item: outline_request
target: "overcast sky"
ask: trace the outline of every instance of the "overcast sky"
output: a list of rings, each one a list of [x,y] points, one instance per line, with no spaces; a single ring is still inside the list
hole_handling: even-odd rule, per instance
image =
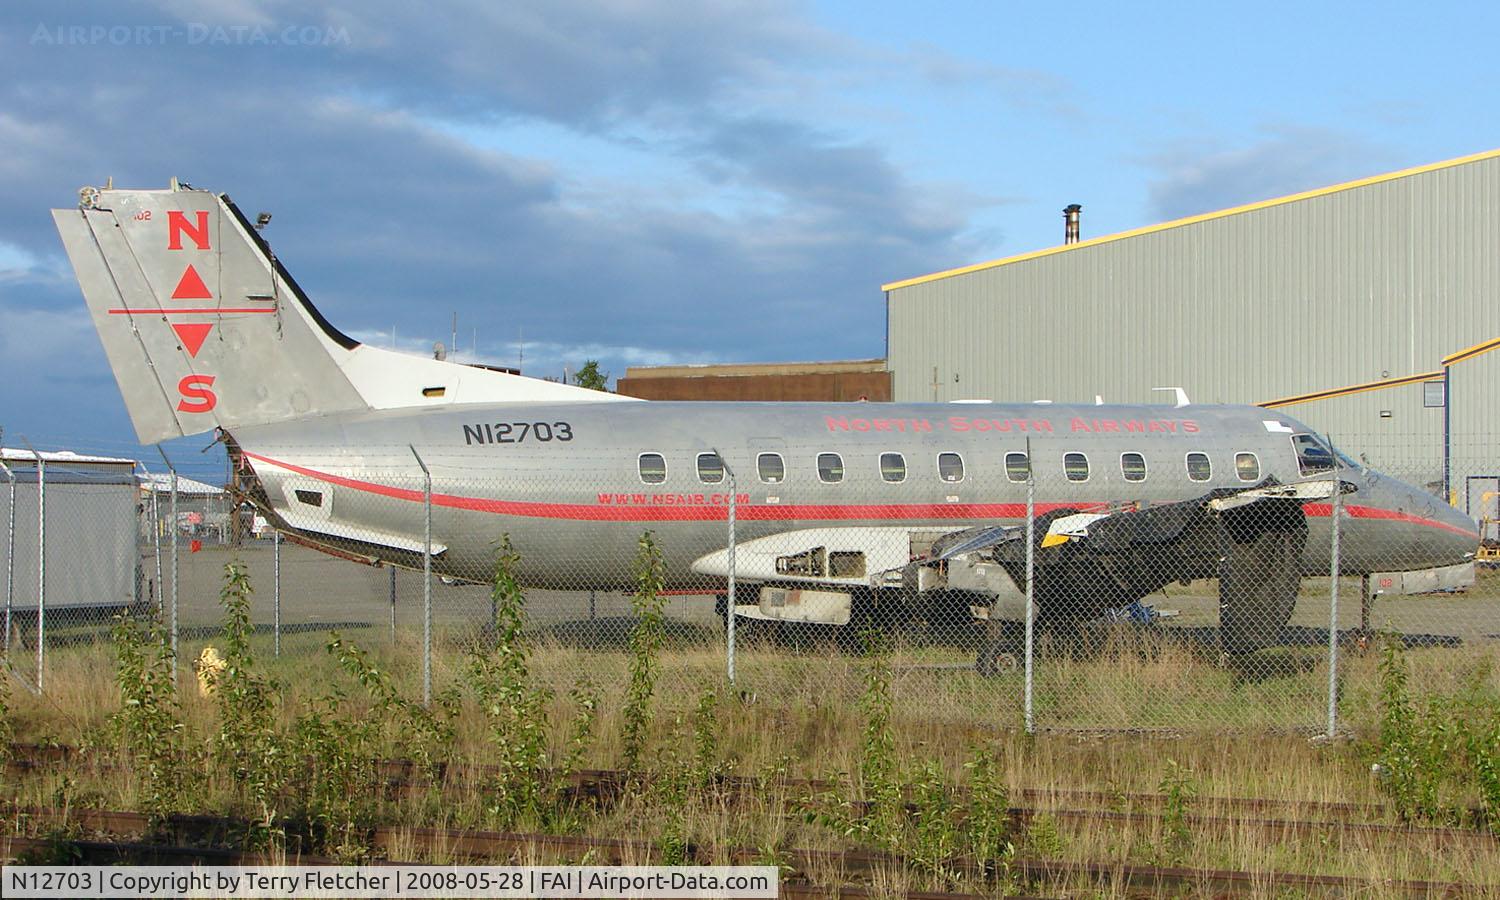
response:
[[[333,323],[361,340],[425,353],[448,334],[456,311],[463,354],[553,377],[594,357],[614,376],[633,364],[881,357],[885,352],[882,283],[1059,243],[1063,205],[1081,202],[1086,237],[1496,147],[1498,6],[1466,3],[1110,4],[691,2],[672,0],[415,3],[379,0],[310,4],[256,0],[60,3],[53,1],[0,6],[0,422],[7,442],[140,454],[47,210],[74,205],[80,185],[164,186],[172,176],[233,196],[247,212],[274,212],[266,237]],[[172,451],[196,456],[198,437]]]

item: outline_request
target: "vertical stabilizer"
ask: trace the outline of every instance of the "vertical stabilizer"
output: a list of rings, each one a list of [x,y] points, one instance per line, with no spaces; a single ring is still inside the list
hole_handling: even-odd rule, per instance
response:
[[[325,331],[294,297],[244,220],[218,196],[198,189],[84,191],[81,208],[52,212],[140,440],[145,444],[208,430],[365,408],[367,404],[333,358],[343,336]]]
[[[470,403],[601,402],[632,399],[475,366],[403,354],[358,343],[331,326],[272,255],[253,227],[227,197],[174,184],[167,190],[82,189],[80,207],[52,212],[140,441],[148,444],[183,435],[352,411]]]

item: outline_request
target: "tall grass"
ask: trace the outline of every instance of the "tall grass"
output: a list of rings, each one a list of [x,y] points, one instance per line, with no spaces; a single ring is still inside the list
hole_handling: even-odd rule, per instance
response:
[[[136,805],[161,820],[171,812],[234,809],[253,826],[246,839],[275,846],[284,841],[353,861],[392,851],[371,846],[370,827],[378,823],[564,831],[647,841],[659,860],[729,860],[729,848],[751,848],[762,861],[782,864],[790,847],[885,849],[906,861],[871,878],[880,889],[1008,889],[1015,857],[1134,861],[1419,878],[1500,882],[1500,861],[1455,846],[1357,846],[1342,838],[1313,842],[1235,824],[1244,812],[1213,798],[1231,796],[1390,804],[1393,819],[1492,825],[1500,804],[1496,675],[1484,652],[1388,649],[1377,657],[1348,657],[1345,708],[1357,724],[1359,741],[1320,746],[1305,741],[1276,710],[1243,708],[1240,716],[1267,728],[1127,735],[1088,733],[1021,735],[1013,727],[1012,682],[926,665],[932,648],[878,641],[865,656],[751,647],[739,659],[743,682],[732,696],[716,687],[723,666],[719,648],[672,633],[662,615],[658,553],[649,534],[640,541],[634,633],[616,652],[593,652],[525,630],[525,599],[510,576],[517,560],[503,543],[496,562],[492,640],[445,644],[442,669],[457,675],[429,709],[414,701],[420,681],[410,646],[363,648],[336,634],[326,652],[268,659],[248,623],[249,586],[233,567],[225,572],[223,648],[226,666],[208,698],[177,690],[159,623],[122,621],[114,648],[81,647],[54,655],[50,697],[17,696],[8,715],[18,738],[95,735],[107,720],[125,748],[123,769],[105,768],[96,753],[77,765],[5,782],[11,800],[34,804]],[[1320,677],[1291,665],[1258,681],[1175,645],[1116,635],[1096,653],[1050,657],[1039,682],[1053,721],[1122,715],[1185,678],[1227,686],[1244,704]],[[635,776],[632,792],[597,802],[571,793],[556,773],[623,763]],[[1151,822],[1106,825],[1062,815],[1079,790],[1105,791],[1116,809],[1148,808],[1158,814]],[[396,794],[385,793],[373,759],[408,756],[431,783]],[[96,697],[90,680],[112,666],[120,700]],[[722,790],[728,773],[755,778],[759,789],[743,795]],[[1006,811],[1012,800],[1039,808],[1026,827],[1018,829]],[[784,779],[796,775],[828,778],[825,791],[790,789]],[[1184,695],[1207,711],[1214,687],[1199,685]],[[1413,663],[1436,654],[1451,664],[1447,676]],[[1231,823],[1210,833],[1196,824],[1205,813]],[[488,783],[472,777],[480,763],[500,772]],[[1071,690],[1097,708],[1068,709]],[[963,859],[986,860],[985,875],[973,875]],[[809,877],[845,880],[813,866]],[[452,860],[439,848],[426,861]]]

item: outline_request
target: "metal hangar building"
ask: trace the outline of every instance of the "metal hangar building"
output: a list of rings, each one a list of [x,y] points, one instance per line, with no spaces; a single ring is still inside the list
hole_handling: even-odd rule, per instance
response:
[[[1050,400],[1061,402],[1175,402],[1157,388],[1181,386],[1191,401],[1260,404],[1303,420],[1373,466],[1448,494],[1460,508],[1473,507],[1500,483],[1500,408],[1500,296],[1500,149],[886,284],[888,361],[895,401]]]

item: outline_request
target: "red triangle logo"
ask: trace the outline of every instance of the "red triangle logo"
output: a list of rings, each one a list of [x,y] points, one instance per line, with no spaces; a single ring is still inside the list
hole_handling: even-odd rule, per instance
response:
[[[176,332],[191,357],[195,358],[213,327],[212,323],[173,323],[171,327]]]
[[[193,300],[200,299],[213,299],[206,285],[194,267],[190,263],[185,270],[172,294],[171,299]]]

